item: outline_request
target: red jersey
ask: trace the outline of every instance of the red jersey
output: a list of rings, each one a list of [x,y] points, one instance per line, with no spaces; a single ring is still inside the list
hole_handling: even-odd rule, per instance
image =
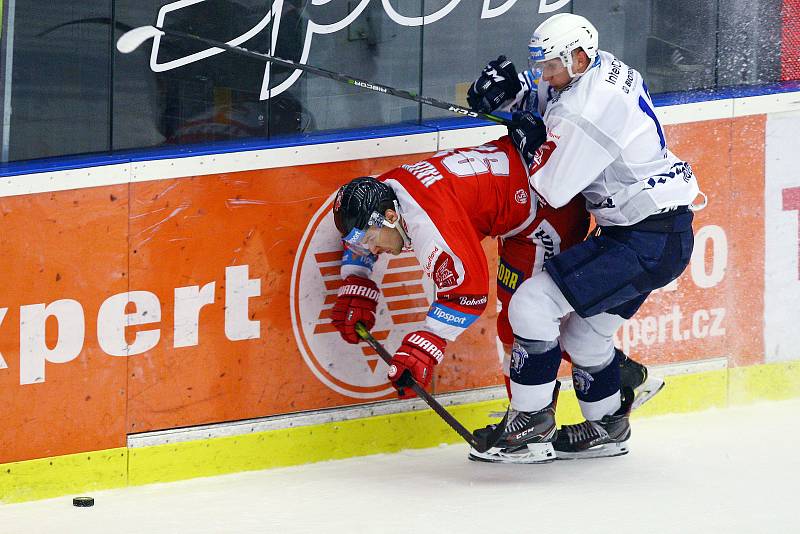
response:
[[[425,329],[452,341],[481,314],[487,303],[489,276],[487,261],[480,243],[487,236],[509,236],[523,229],[535,218],[537,203],[531,199],[524,163],[509,138],[505,137],[480,147],[438,153],[429,159],[393,169],[377,178],[392,188],[397,196],[402,223],[418,260],[426,274],[433,280],[437,295],[426,316]],[[343,264],[343,276],[350,272]]]

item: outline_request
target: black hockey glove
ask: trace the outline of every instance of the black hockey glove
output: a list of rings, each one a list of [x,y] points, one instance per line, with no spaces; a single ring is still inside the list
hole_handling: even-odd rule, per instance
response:
[[[482,113],[490,113],[499,108],[504,104],[514,100],[523,89],[522,84],[519,79],[513,63],[501,55],[497,60],[492,61],[484,68],[479,77],[469,88],[467,94],[467,101],[472,109]]]
[[[521,112],[512,114],[512,123],[508,127],[510,137],[524,159],[527,165],[530,166],[533,160],[534,155],[538,149],[547,140],[547,133],[543,120],[530,112]]]

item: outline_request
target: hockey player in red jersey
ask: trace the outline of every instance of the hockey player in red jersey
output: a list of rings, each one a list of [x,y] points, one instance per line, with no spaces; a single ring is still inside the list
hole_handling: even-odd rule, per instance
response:
[[[420,330],[407,335],[393,361],[397,370],[394,380],[407,368],[424,387],[430,383],[433,366],[440,363],[445,347],[479,317],[488,302],[489,268],[480,242],[487,236],[500,237],[501,261],[505,269],[519,273],[520,281],[532,272],[539,251],[539,269],[546,253],[550,255],[583,239],[588,229],[588,217],[581,200],[571,203],[557,211],[539,203],[531,194],[522,160],[508,136],[480,147],[440,153],[420,162],[395,168],[377,178],[358,178],[341,187],[334,201],[334,218],[346,248],[341,269],[344,282],[333,310],[333,323],[347,342],[354,343],[360,341],[353,327],[359,321],[372,328],[378,288],[369,278],[375,255],[386,252],[398,255],[403,249],[412,249],[424,271],[436,286],[436,297]],[[510,296],[514,288],[506,285],[502,294]],[[514,252],[503,258],[504,248]],[[511,246],[512,241],[528,244]]]
[[[524,162],[509,137],[479,147],[438,153],[429,159],[392,169],[377,178],[365,177],[357,178],[342,186],[335,197],[333,208],[335,224],[342,235],[345,248],[341,270],[343,281],[332,314],[332,322],[347,343],[359,343],[354,324],[361,322],[372,329],[380,290],[369,277],[376,255],[383,253],[398,254],[404,249],[413,251],[424,271],[436,286],[436,296],[422,326],[406,336],[392,358],[388,377],[396,386],[406,371],[425,388],[430,384],[435,366],[442,362],[448,341],[454,340],[477,319],[487,305],[489,270],[480,242],[486,237],[498,237],[500,261],[498,280],[498,297],[502,305],[498,320],[498,335],[509,348],[514,339],[507,318],[508,304],[517,286],[534,273],[541,271],[544,261],[562,250],[582,241],[587,232],[589,219],[582,199],[578,198],[556,210],[539,201],[530,191]],[[644,381],[646,369],[638,363],[628,360],[634,388]],[[413,396],[413,392],[397,387],[402,398]]]

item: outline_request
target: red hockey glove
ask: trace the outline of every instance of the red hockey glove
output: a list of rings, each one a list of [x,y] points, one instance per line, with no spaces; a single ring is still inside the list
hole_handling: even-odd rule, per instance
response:
[[[360,339],[355,330],[355,324],[360,321],[369,331],[375,325],[375,313],[380,292],[373,281],[359,276],[351,275],[346,278],[339,289],[338,296],[332,311],[332,323],[346,342],[353,344],[359,343]]]
[[[441,362],[444,356],[444,350],[447,342],[435,334],[425,331],[416,331],[407,335],[403,340],[401,345],[392,358],[388,376],[397,390],[400,398],[406,399],[415,397],[416,393],[410,388],[411,382],[411,377],[424,388],[428,387],[432,378],[434,366]]]

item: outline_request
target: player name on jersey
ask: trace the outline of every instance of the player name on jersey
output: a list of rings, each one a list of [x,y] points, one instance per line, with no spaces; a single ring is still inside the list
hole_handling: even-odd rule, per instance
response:
[[[422,161],[412,165],[402,165],[402,168],[406,170],[416,177],[426,188],[428,187],[437,181],[442,179],[443,177],[437,168],[431,163],[427,161]]]

